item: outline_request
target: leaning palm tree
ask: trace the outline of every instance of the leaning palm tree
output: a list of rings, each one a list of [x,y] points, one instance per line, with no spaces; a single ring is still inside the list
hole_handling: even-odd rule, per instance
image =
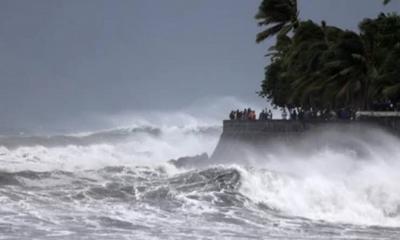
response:
[[[370,81],[371,85],[369,91],[370,99],[377,101],[388,99],[392,100],[392,102],[399,102],[400,98],[400,62],[399,58],[400,54],[400,15],[395,13],[391,14],[385,14],[381,13],[376,19],[365,19],[360,24],[360,33],[367,51],[366,60],[368,63],[369,69],[372,69],[370,76]]]
[[[379,95],[378,95],[381,99],[378,100],[389,99],[393,102],[400,102],[400,45],[394,47],[390,52],[381,67],[380,72],[379,81],[374,82],[374,87],[379,91]]]
[[[257,34],[256,42],[258,43],[266,39],[279,33],[286,33],[290,31],[294,27],[298,24],[298,17],[297,0],[263,0],[255,17],[258,21],[259,26],[267,26],[267,29]]]

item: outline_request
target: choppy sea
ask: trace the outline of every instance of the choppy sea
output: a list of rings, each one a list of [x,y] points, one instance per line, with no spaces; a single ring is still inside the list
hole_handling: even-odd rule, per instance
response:
[[[296,152],[287,145],[255,159],[231,162],[229,158],[218,162],[209,161],[196,167],[176,167],[168,160],[205,153],[212,154],[221,133],[221,128],[217,126],[185,126],[181,127],[138,126],[130,128],[120,128],[77,135],[0,137],[0,239],[97,239],[330,239],[400,239],[400,141],[384,132],[376,131],[361,137],[350,136],[352,144],[340,147],[325,145],[311,151]],[[365,154],[358,154],[360,148]]]

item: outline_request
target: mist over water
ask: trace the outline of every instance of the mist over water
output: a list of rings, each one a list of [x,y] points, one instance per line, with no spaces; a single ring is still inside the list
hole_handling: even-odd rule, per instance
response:
[[[276,239],[397,239],[400,234],[400,152],[398,148],[400,140],[381,130],[368,127],[359,129],[339,128],[324,129],[311,133],[295,144],[276,143],[269,149],[258,152],[245,146],[248,153],[235,159],[204,160],[189,167],[176,167],[168,160],[205,153],[212,154],[222,132],[221,121],[232,104],[236,108],[245,108],[244,104],[225,99],[214,109],[197,105],[193,107],[196,111],[161,113],[150,112],[137,114],[127,114],[103,120],[109,124],[107,129],[89,132],[54,136],[3,136],[0,140],[0,239]]]
[[[364,128],[360,129],[340,128],[317,131],[304,138],[298,146],[281,145],[278,149],[272,150],[262,158],[258,156],[250,160],[251,166],[255,166],[253,170],[243,172],[244,183],[240,191],[255,201],[261,202],[286,214],[324,221],[366,225],[391,226],[395,227],[400,225],[400,187],[398,183],[400,179],[399,168],[400,152],[398,148],[400,140],[378,129]],[[347,130],[341,133],[337,130]]]

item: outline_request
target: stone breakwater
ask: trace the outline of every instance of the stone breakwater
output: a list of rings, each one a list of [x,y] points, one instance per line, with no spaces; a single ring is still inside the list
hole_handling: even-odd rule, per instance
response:
[[[264,152],[271,148],[279,147],[280,144],[293,145],[297,144],[314,133],[316,137],[319,133],[328,131],[335,132],[361,134],[372,129],[377,129],[382,130],[393,135],[400,136],[400,117],[392,114],[384,115],[362,114],[355,120],[309,120],[305,121],[291,120],[273,120],[257,121],[225,120],[223,123],[223,131],[218,144],[212,156],[213,159],[226,158],[226,157],[239,159],[247,156],[249,152],[254,153]]]

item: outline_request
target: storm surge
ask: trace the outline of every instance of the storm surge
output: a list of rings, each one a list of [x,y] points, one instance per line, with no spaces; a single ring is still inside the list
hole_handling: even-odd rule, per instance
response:
[[[368,125],[356,128],[327,125],[325,129],[319,128],[289,143],[277,141],[261,151],[244,144],[241,152],[246,158],[233,161],[240,166],[242,181],[241,192],[253,201],[265,204],[269,207],[285,214],[330,222],[366,225],[389,226],[400,226],[400,187],[398,183],[400,179],[400,153],[399,148],[400,140],[387,132]],[[226,160],[221,158],[221,162]]]
[[[267,151],[257,152],[248,148],[249,154],[232,159],[213,159],[212,154],[223,128],[214,124],[191,124],[177,126],[146,124],[73,135],[45,136],[1,137],[0,143],[0,231],[5,239],[203,239],[211,238],[220,239],[289,239],[396,239],[400,233],[400,152],[398,148],[400,140],[378,129],[367,129],[361,132],[342,132],[332,129],[311,134],[305,137],[294,146],[280,143]],[[206,153],[211,157],[199,158],[190,164],[179,166],[169,160]]]

